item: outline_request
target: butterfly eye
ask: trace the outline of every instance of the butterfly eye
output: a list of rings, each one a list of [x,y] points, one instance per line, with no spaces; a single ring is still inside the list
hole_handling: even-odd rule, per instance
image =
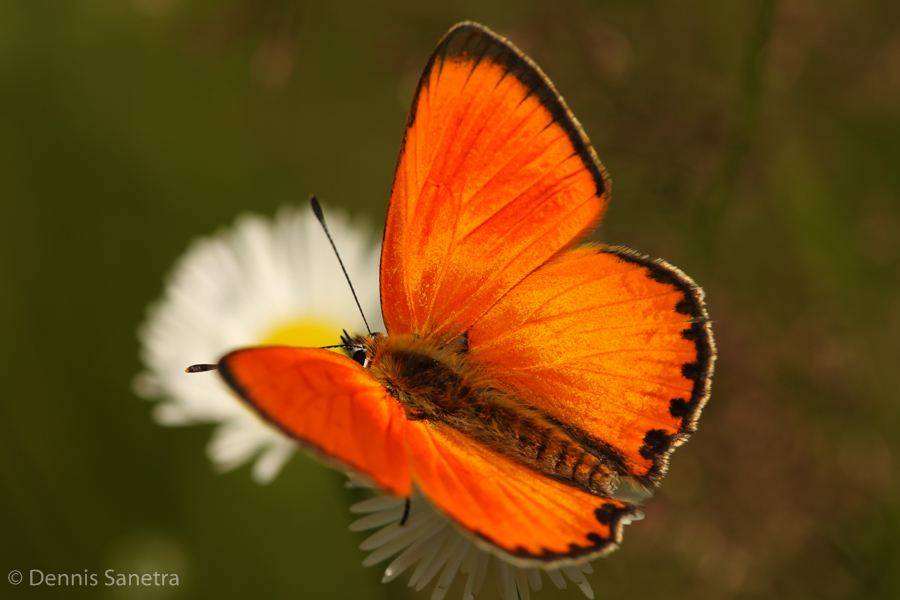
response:
[[[363,348],[356,348],[352,350],[351,358],[355,361],[366,368],[368,366],[368,362],[366,354],[366,350]]]

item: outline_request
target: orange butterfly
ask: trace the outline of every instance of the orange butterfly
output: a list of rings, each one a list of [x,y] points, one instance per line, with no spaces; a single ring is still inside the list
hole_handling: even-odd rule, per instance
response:
[[[381,299],[386,332],[343,338],[348,357],[318,348],[258,347],[235,351],[222,358],[217,369],[228,384],[265,419],[318,454],[362,474],[389,493],[408,498],[415,487],[473,538],[521,564],[550,565],[588,558],[610,551],[621,542],[622,522],[635,514],[635,507],[612,496],[621,479],[646,487],[658,484],[673,449],[689,438],[709,393],[715,350],[702,292],[681,270],[620,247],[577,245],[598,223],[609,201],[610,179],[576,120],[543,72],[512,44],[479,24],[461,23],[444,37],[425,68],[412,104],[392,189],[381,257]]]

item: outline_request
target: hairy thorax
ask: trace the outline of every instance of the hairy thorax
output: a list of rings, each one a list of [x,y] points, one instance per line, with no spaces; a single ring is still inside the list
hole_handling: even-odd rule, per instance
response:
[[[365,350],[365,365],[371,373],[404,408],[408,419],[443,423],[459,430],[477,441],[542,474],[592,493],[607,496],[618,483],[615,469],[603,453],[591,450],[589,444],[582,443],[563,424],[503,386],[467,359],[467,341],[465,336],[449,344],[439,345],[429,339],[407,334],[388,336],[376,333],[370,336],[357,336],[347,341],[353,346]]]

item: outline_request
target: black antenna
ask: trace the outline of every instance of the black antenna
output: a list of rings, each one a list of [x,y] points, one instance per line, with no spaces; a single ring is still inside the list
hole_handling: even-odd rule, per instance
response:
[[[369,335],[372,333],[369,327],[351,281],[344,266],[334,242],[326,225],[323,212],[318,200],[314,195],[310,195],[310,203],[314,213],[321,225],[333,249],[349,285],[353,296],[363,320]]]
[[[194,373],[205,372],[219,369],[217,364],[195,364],[185,369],[185,373]]]

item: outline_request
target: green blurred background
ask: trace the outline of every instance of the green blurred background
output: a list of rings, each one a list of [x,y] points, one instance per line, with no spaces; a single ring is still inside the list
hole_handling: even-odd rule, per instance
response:
[[[591,580],[599,598],[900,598],[900,368],[900,4],[892,0],[443,2],[403,0],[338,2],[140,0],[0,1],[0,576],[13,569],[63,573],[167,565],[181,575],[181,585],[168,597],[157,588],[15,588],[0,578],[1,597],[356,598],[428,598],[405,590],[406,576],[386,587],[379,583],[383,567],[365,569],[337,475],[298,455],[269,487],[253,484],[247,467],[218,476],[204,454],[211,427],[161,428],[150,419],[151,404],[134,396],[130,381],[140,369],[135,331],[149,302],[161,295],[164,275],[192,239],[228,225],[243,211],[271,214],[284,203],[303,203],[309,193],[381,222],[414,83],[440,36],[458,20],[475,19],[510,37],[543,67],[578,116],[614,179],[613,202],[597,239],[629,246],[677,264],[706,288],[720,353],[712,394],[697,435],[675,455],[669,476],[647,507],[647,519],[627,527],[624,548],[596,564]],[[582,598],[580,591],[543,590],[537,598]],[[497,597],[491,580],[482,597]]]

